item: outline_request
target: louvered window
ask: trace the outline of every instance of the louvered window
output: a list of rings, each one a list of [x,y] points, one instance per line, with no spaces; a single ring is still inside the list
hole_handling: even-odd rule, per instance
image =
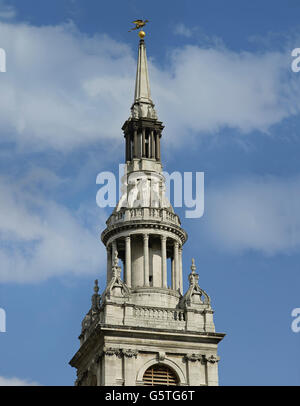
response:
[[[178,379],[176,375],[169,367],[161,365],[154,365],[149,368],[148,368],[144,374],[143,379],[144,385],[149,386],[153,386],[166,385],[171,386],[171,385],[175,386],[178,385]]]

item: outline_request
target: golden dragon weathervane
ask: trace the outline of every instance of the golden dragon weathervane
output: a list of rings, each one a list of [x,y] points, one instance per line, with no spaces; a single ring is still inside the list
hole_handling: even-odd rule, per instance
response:
[[[145,26],[148,21],[149,23],[149,20],[144,20],[138,19],[134,21],[133,20],[133,24],[135,24],[135,27],[128,31],[130,32],[134,30],[136,30],[140,29]],[[146,34],[145,33],[142,29],[138,34],[141,39],[145,37]]]

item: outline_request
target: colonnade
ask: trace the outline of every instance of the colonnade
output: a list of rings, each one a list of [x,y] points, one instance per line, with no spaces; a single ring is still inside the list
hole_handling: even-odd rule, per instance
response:
[[[109,282],[112,277],[112,263],[115,251],[119,251],[119,257],[123,262],[123,278],[125,283],[130,287],[142,286],[147,287],[151,286],[156,287],[168,288],[168,279],[167,264],[168,254],[171,260],[171,276],[170,280],[171,284],[170,288],[182,293],[183,289],[182,268],[182,246],[178,241],[164,235],[160,235],[160,246],[156,247],[155,254],[158,259],[155,263],[153,260],[153,253],[149,245],[149,240],[154,237],[157,242],[157,234],[144,233],[142,234],[136,234],[117,238],[107,245],[107,281]],[[133,247],[132,240],[132,235],[135,238],[140,238],[140,248],[137,247],[137,242]],[[137,255],[140,262],[134,266],[134,262]],[[138,254],[132,251],[138,249]],[[168,241],[168,252],[167,251],[167,239]],[[152,261],[150,257],[152,252]]]
[[[161,159],[160,146],[160,136],[161,136],[159,132],[151,129],[144,128],[140,131],[136,130],[133,131],[133,135],[129,134],[129,133],[125,135],[126,141],[126,161],[130,161],[134,158],[150,158],[154,159],[159,160]]]

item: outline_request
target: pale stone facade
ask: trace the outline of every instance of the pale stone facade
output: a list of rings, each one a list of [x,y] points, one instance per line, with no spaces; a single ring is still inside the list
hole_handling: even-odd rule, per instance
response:
[[[98,293],[99,289],[96,281],[91,308],[83,320],[80,338],[80,348],[69,363],[77,369],[76,385],[145,385],[145,372],[152,368],[154,373],[157,366],[164,366],[172,376],[177,385],[218,385],[218,363],[217,346],[225,334],[215,332],[212,309],[209,296],[199,287],[195,264],[192,260],[188,291],[183,295],[182,249],[188,235],[181,227],[180,219],[175,213],[165,195],[165,183],[162,171],[160,148],[160,141],[163,125],[158,119],[151,98],[145,44],[140,40],[135,95],[131,116],[124,124],[123,129],[126,142],[126,169],[123,179],[123,194],[117,206],[107,221],[107,228],[103,231],[101,238],[107,249],[107,285],[101,297]]]

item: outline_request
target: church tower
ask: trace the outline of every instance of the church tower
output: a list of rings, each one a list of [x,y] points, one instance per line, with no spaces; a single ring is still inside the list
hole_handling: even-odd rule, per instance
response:
[[[218,385],[218,363],[217,346],[225,334],[215,332],[210,296],[199,286],[199,279],[193,259],[188,279],[189,283],[187,291],[183,292],[182,254],[187,235],[165,194],[165,181],[162,171],[160,143],[164,126],[157,116],[150,91],[144,32],[140,31],[135,91],[130,117],[122,127],[125,140],[125,173],[123,177],[123,194],[115,209],[106,222],[107,226],[100,237],[107,250],[107,284],[100,297],[97,279],[90,309],[83,320],[79,349],[70,362],[71,366],[77,369],[76,385],[90,386],[94,385],[103,386],[173,385],[184,386]]]

